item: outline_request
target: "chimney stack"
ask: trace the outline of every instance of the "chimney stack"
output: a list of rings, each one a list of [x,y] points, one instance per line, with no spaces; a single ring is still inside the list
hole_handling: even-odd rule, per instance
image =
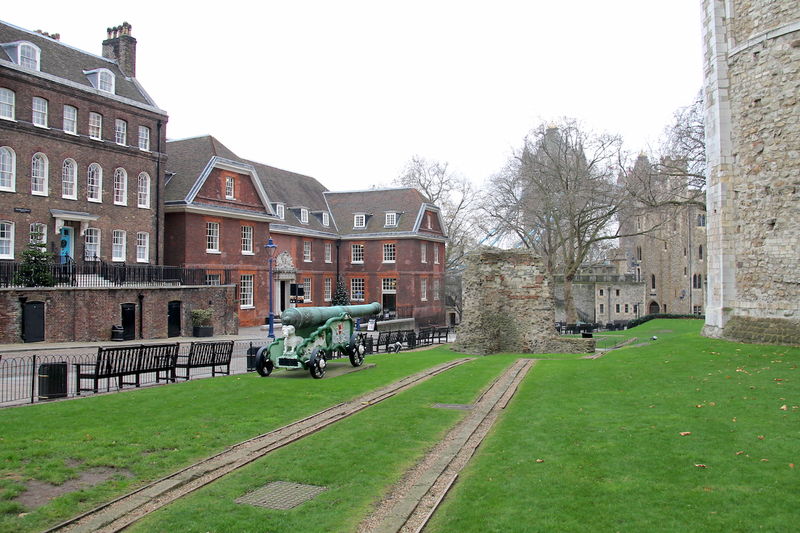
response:
[[[59,33],[55,33],[51,34],[47,32],[40,29],[36,29],[35,32],[52,39],[58,41],[60,40],[60,35]]]
[[[107,29],[108,34],[107,39],[103,41],[102,57],[115,60],[124,74],[129,77],[135,77],[136,49],[136,39],[132,37],[131,32],[132,26],[127,22],[123,22],[122,25]]]

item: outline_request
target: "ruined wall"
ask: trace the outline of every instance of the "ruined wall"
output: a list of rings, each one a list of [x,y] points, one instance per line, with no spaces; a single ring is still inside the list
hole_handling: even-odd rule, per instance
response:
[[[800,1],[771,2],[767,0],[704,0],[705,86],[708,160],[709,284],[706,335],[755,342],[796,343],[800,330],[800,156],[800,115],[796,112],[800,90]]]
[[[578,353],[594,351],[594,339],[560,338],[554,329],[554,308],[551,282],[545,274],[544,266],[540,259],[525,250],[486,250],[476,252],[467,257],[463,280],[463,310],[462,321],[457,330],[457,338],[454,349],[461,352],[482,355],[501,352],[524,353]]]

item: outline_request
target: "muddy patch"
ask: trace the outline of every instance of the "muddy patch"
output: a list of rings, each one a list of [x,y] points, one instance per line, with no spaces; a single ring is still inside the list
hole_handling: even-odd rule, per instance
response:
[[[26,490],[14,500],[30,511],[46,504],[53,499],[65,494],[91,487],[115,478],[133,478],[133,474],[129,470],[104,467],[96,467],[81,472],[78,478],[68,480],[59,486],[36,480],[25,481]]]

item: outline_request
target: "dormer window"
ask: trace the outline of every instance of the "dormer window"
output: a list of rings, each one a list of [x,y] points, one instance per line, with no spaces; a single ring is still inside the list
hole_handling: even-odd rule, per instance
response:
[[[330,223],[329,214],[330,213],[324,212],[322,214],[322,222],[323,226],[328,227]]]
[[[37,47],[29,43],[21,43],[19,47],[19,64],[24,67],[34,70],[40,70],[40,49]]]
[[[234,177],[226,177],[225,188],[225,195],[226,199],[234,199]]]
[[[276,215],[279,219],[284,220],[285,218],[285,208],[283,204],[277,204],[276,207]]]
[[[385,227],[396,227],[397,225],[397,213],[395,212],[387,212],[385,215]]]
[[[300,222],[304,224],[308,224],[308,209],[304,208],[300,208]]]
[[[366,224],[366,215],[364,214],[355,214],[354,217],[354,228],[365,228]]]
[[[97,70],[87,71],[84,72],[93,87],[103,92],[111,94],[115,94],[115,76],[109,69],[95,69]]]

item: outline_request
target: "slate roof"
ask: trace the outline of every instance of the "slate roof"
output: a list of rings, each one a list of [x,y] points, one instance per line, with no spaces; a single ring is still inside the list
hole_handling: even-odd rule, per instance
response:
[[[109,96],[93,87],[84,72],[100,68],[109,69],[115,76],[115,95],[122,97],[158,110],[156,105],[134,78],[127,78],[122,72],[115,61],[85,52],[43,35],[0,21],[0,44],[27,41],[39,47],[41,51],[40,60],[40,71],[28,71],[35,75],[42,73],[54,76],[71,84],[80,86],[102,96]],[[13,63],[4,48],[0,47],[0,61],[5,61],[21,70],[28,70]]]
[[[210,135],[167,142],[166,149],[168,156],[166,167],[167,173],[173,174],[166,182],[164,197],[165,202],[183,201],[212,157],[217,156],[234,161],[239,161],[238,157],[226,147]]]
[[[326,192],[325,195],[332,214],[336,221],[341,234],[351,237],[360,234],[386,234],[402,232],[413,232],[422,204],[428,204],[428,200],[417,190],[413,188],[392,188],[345,192]],[[398,212],[397,227],[385,227],[385,212]],[[353,228],[355,213],[367,215],[366,228]]]

